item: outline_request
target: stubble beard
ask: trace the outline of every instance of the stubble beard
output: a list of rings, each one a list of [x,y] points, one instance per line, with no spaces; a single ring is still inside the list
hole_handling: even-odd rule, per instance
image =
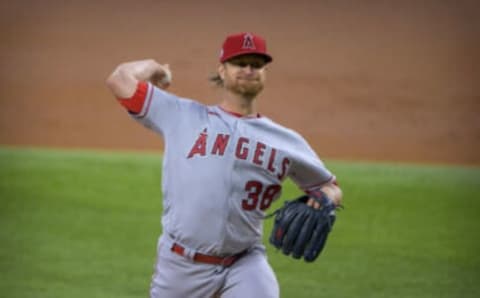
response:
[[[251,82],[244,82],[244,83],[236,81],[236,82],[229,84],[225,86],[227,90],[231,91],[231,92],[246,98],[248,99],[252,99],[256,97],[263,89],[264,88],[264,84],[263,83],[259,81]]]

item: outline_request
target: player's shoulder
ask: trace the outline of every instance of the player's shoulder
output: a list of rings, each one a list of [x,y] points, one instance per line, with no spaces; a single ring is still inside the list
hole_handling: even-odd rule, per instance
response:
[[[200,111],[207,111],[208,107],[208,106],[195,99],[184,97],[178,97],[179,100],[182,105],[186,108],[188,108]]]
[[[201,111],[206,111],[207,107],[206,105],[195,99],[184,97],[174,93],[168,92],[170,91],[163,90],[155,86],[152,86],[157,98],[167,100],[171,100],[181,109]]]
[[[178,103],[179,109],[180,114],[186,115],[193,116],[194,119],[203,119],[200,121],[205,121],[206,118],[208,118],[208,106],[198,101],[199,100],[183,97],[179,97]]]
[[[266,125],[270,127],[272,129],[290,137],[303,140],[304,139],[302,135],[299,132],[292,128],[290,128],[271,119],[271,118],[264,116],[262,116],[262,122]]]
[[[265,132],[272,136],[272,143],[280,144],[282,148],[289,148],[297,153],[302,152],[312,152],[311,148],[308,142],[299,132],[294,129],[281,124],[267,117],[263,117],[262,121],[266,127]]]

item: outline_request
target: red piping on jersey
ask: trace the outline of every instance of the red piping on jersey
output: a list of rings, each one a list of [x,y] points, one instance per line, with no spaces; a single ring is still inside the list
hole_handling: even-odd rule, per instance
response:
[[[143,118],[147,115],[150,108],[150,107],[152,100],[153,95],[154,91],[153,88],[154,87],[150,88],[150,91],[147,101],[146,105],[147,104],[146,108],[143,114],[143,115],[138,116],[138,118]]]
[[[218,106],[221,110],[229,114],[239,118],[260,118],[262,117],[261,114],[258,113],[254,115],[247,115],[245,116],[239,113],[234,112],[226,110],[220,106]]]
[[[146,97],[148,88],[148,84],[145,82],[138,82],[136,91],[135,92],[130,98],[118,98],[118,100],[122,106],[124,106],[130,113],[135,114],[139,114],[142,110]]]

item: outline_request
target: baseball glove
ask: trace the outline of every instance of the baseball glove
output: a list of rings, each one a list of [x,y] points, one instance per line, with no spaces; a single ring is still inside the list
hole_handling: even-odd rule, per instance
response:
[[[320,209],[315,209],[306,204],[310,197],[305,195],[297,198],[291,201],[286,201],[284,205],[269,216],[275,216],[273,228],[269,239],[270,243],[286,255],[290,255],[296,259],[303,258],[307,262],[313,262],[319,255],[322,251],[326,243],[328,235],[331,231],[336,218],[335,212],[336,206],[324,193],[320,198],[311,197],[321,204]]]

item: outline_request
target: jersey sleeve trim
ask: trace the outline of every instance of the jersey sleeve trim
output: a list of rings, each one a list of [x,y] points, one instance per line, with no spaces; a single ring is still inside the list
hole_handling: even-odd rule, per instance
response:
[[[332,175],[330,178],[322,182],[316,183],[312,185],[303,188],[303,189],[307,194],[311,192],[313,192],[317,189],[325,185],[325,184],[332,183],[336,185],[338,185],[337,180],[336,182],[336,177]]]
[[[150,109],[151,104],[154,92],[154,87],[149,84],[147,84],[148,91],[147,89],[146,103],[144,104],[142,112],[138,115],[135,116],[138,118],[144,118],[148,113]]]
[[[119,103],[126,108],[129,113],[135,115],[139,116],[141,113],[144,106],[148,91],[148,84],[145,82],[138,82],[136,91],[135,92],[130,98],[118,98]]]

